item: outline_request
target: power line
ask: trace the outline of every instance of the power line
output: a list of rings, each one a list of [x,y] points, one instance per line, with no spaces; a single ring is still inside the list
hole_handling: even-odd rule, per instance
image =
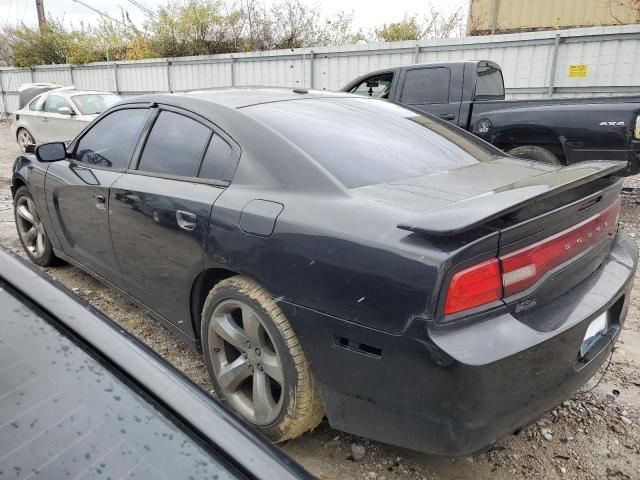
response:
[[[135,6],[141,10],[146,14],[151,17],[157,19],[159,18],[157,14],[140,2],[136,0],[128,0],[131,4]]]
[[[87,4],[81,0],[72,0],[76,3],[78,3],[82,5],[100,15],[100,16],[122,25],[126,27],[130,27],[131,26],[127,24],[114,18],[103,12]]]

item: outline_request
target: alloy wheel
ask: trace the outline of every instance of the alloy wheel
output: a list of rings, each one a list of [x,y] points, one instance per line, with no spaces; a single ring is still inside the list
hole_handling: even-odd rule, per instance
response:
[[[20,148],[22,152],[25,152],[26,150],[27,145],[31,145],[35,143],[32,136],[31,135],[26,129],[21,129],[18,134],[18,143]]]
[[[41,220],[39,216],[35,205],[32,199],[27,196],[22,196],[17,200],[16,209],[16,218],[18,231],[21,239],[26,248],[33,257],[40,258],[45,254],[45,244],[46,234]]]
[[[228,403],[242,416],[256,425],[266,425],[276,420],[282,409],[284,398],[284,372],[281,359],[268,332],[264,326],[263,321],[253,308],[240,300],[230,299],[221,302],[215,307],[209,324],[208,339],[212,364],[216,379],[221,388]]]

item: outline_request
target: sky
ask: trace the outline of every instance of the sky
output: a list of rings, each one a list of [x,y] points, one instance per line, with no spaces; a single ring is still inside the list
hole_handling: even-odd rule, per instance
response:
[[[406,14],[417,14],[422,15],[428,13],[431,5],[438,10],[447,13],[451,12],[459,8],[467,8],[468,0],[395,0],[390,3],[373,0],[325,0],[321,2],[314,0],[302,0],[310,6],[318,6],[324,15],[329,16],[338,11],[353,11],[354,15],[353,19],[355,28],[367,32],[375,26],[400,20]],[[93,23],[99,18],[98,14],[72,0],[43,0],[46,12],[54,17],[64,18],[66,24]],[[37,16],[35,6],[35,0],[0,0],[0,26],[10,25],[15,26],[23,22],[30,26],[37,26]],[[82,0],[93,7],[116,18],[120,18],[121,7],[128,11],[134,23],[141,25],[145,19],[144,13],[127,0]],[[137,0],[151,9],[167,2],[165,0]],[[274,0],[266,0],[267,5]]]

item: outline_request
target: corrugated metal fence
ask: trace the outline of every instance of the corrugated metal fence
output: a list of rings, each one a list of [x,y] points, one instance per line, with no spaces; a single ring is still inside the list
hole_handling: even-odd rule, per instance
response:
[[[0,97],[8,112],[16,110],[18,102],[17,90],[21,84],[31,82],[52,82],[84,89],[114,91],[126,96],[155,92],[174,92],[230,86],[265,85],[336,90],[353,78],[369,71],[398,65],[470,59],[489,59],[502,65],[508,98],[533,98],[549,96],[565,96],[640,94],[640,25],[590,28],[462,38],[287,50],[78,65],[53,65],[22,69],[0,68]]]

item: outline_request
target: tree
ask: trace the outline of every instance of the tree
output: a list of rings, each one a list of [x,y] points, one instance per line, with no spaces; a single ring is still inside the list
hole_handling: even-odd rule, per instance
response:
[[[9,35],[7,29],[3,29],[0,33],[0,66],[8,66],[13,64],[13,52],[11,46],[9,42]]]
[[[42,29],[35,29],[22,25],[16,28],[7,27],[5,31],[12,51],[14,65],[18,67],[25,67],[40,64],[45,64],[66,63],[70,38],[59,20],[50,19],[44,24]]]
[[[381,27],[374,29],[374,38],[378,41],[388,42],[406,40],[416,40],[426,38],[446,38],[456,33],[455,30],[461,28],[463,20],[463,14],[461,8],[449,14],[444,14],[431,7],[430,13],[421,19],[416,15],[409,16],[405,15],[401,21],[389,24],[385,24]]]
[[[406,14],[401,21],[388,24],[383,24],[383,26],[375,29],[375,36],[378,41],[387,42],[407,40],[416,40],[422,37],[422,27],[416,15],[409,17]]]
[[[325,18],[317,7],[309,7],[304,0],[277,0],[268,6],[265,0],[168,0],[154,10],[144,9],[148,18],[141,29],[134,24],[125,10],[121,10],[120,18],[103,16],[96,25],[65,26],[63,20],[50,18],[41,31],[22,25],[16,28],[4,28],[0,40],[7,39],[0,44],[0,62],[22,66],[57,63],[85,63],[97,61],[189,56],[197,55],[352,44],[368,40],[361,31],[353,28],[353,13],[340,12]],[[406,16],[399,22],[384,25],[374,30],[372,38],[379,41],[412,40],[430,37],[440,38],[452,35],[463,20],[461,10],[446,15],[433,10],[422,19],[416,15]]]
[[[357,44],[366,40],[365,36],[361,30],[354,31],[353,26],[353,12],[348,13],[344,12],[339,12],[332,17],[324,20],[324,24],[319,31],[315,46],[331,46]]]

